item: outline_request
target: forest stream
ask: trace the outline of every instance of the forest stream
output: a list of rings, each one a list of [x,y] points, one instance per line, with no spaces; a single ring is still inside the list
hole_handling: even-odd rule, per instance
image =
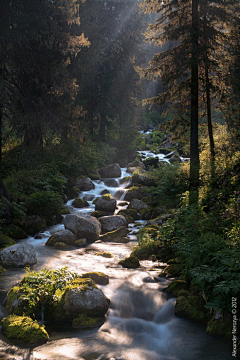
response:
[[[97,285],[110,300],[110,307],[103,325],[97,328],[75,329],[66,326],[61,328],[45,323],[50,339],[46,344],[35,347],[22,347],[10,342],[1,332],[0,337],[0,359],[31,360],[73,360],[77,359],[120,360],[231,360],[231,345],[222,338],[205,334],[205,327],[175,316],[174,311],[175,299],[162,291],[171,279],[161,278],[159,275],[164,264],[159,262],[141,261],[141,266],[137,269],[127,269],[118,264],[120,260],[130,255],[136,236],[137,228],[132,224],[128,224],[131,231],[128,236],[131,242],[125,244],[96,242],[81,249],[60,250],[45,246],[48,237],[56,231],[65,228],[61,223],[50,228],[45,233],[45,237],[39,240],[30,237],[22,242],[32,243],[36,251],[38,262],[32,269],[37,270],[45,268],[55,269],[67,266],[70,271],[81,273],[91,271],[100,271],[108,275],[110,280],[108,285]],[[5,291],[17,284],[24,274],[24,270],[19,268],[9,270],[0,277],[0,288],[4,297]],[[95,189],[81,193],[81,198],[88,193],[97,197],[106,186],[101,180],[94,181]],[[119,204],[121,196],[125,191],[126,184],[120,184],[118,177],[119,187],[107,188],[113,196],[117,197]],[[83,212],[90,213],[95,210],[91,200],[89,207],[80,210],[72,207],[72,199],[66,204],[71,213]],[[114,257],[108,258],[96,254],[107,251],[111,253]],[[0,310],[1,319],[7,314],[3,303]],[[124,167],[121,177],[129,175]]]

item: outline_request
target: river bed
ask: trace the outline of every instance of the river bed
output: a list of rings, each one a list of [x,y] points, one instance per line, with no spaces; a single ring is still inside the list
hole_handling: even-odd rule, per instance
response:
[[[50,324],[45,324],[51,338],[46,344],[35,347],[21,347],[7,340],[4,335],[0,333],[0,359],[32,360],[128,360],[231,360],[231,344],[219,337],[206,335],[204,326],[192,323],[184,319],[178,318],[174,315],[174,308],[175,300],[162,291],[172,279],[158,277],[164,264],[158,262],[142,261],[139,269],[126,269],[117,263],[130,254],[136,241],[134,224],[130,224],[132,231],[129,236],[130,242],[126,244],[104,243],[96,242],[84,248],[61,250],[45,246],[48,237],[56,231],[65,228],[61,223],[48,229],[44,238],[38,240],[31,237],[21,242],[32,243],[36,251],[38,262],[32,269],[37,270],[47,268],[54,269],[66,266],[72,271],[80,273],[91,271],[100,271],[108,275],[110,280],[108,285],[98,285],[111,302],[104,324],[100,328],[84,329],[73,329],[66,326],[57,327]],[[0,277],[0,289],[7,290],[18,283],[24,273],[24,269],[11,269]],[[99,196],[101,191],[106,189],[106,185],[101,180],[94,181],[95,189],[81,193],[81,197],[87,194]],[[124,195],[126,184],[119,185],[118,187],[107,188],[112,195],[117,194],[118,204]],[[89,213],[95,209],[91,200],[89,207],[80,210],[72,207],[72,199],[66,204],[72,213],[82,212]],[[99,253],[108,251],[114,256],[110,258],[102,257]],[[7,315],[6,309],[1,305],[0,312],[1,319]],[[122,177],[128,175],[126,169],[122,169]]]

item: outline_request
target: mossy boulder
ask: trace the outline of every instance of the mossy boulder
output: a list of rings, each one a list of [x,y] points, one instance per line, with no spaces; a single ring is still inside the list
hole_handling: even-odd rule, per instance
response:
[[[44,269],[39,272],[31,272],[24,276],[19,285],[12,288],[7,295],[7,302],[6,307],[10,314],[20,315],[26,315],[34,319],[41,319],[42,304],[44,309],[44,319],[47,321],[61,321],[72,322],[74,318],[83,313],[89,316],[103,317],[108,309],[109,301],[91,278],[83,278],[77,274],[69,272],[66,267],[62,269],[55,270]]]
[[[4,234],[0,234],[0,250],[5,248],[16,244],[16,242],[10,237]]]
[[[215,314],[207,324],[207,328],[206,331],[207,333],[212,335],[227,336],[232,336],[232,321],[231,316],[225,316],[218,319],[215,318]]]
[[[145,186],[149,187],[154,186],[156,186],[156,181],[153,177],[148,175],[149,174],[133,174],[132,179],[133,185],[139,184]]]
[[[176,298],[181,290],[186,290],[187,288],[187,282],[183,280],[175,280],[171,282],[170,282],[166,289],[164,290],[166,291],[173,295]]]
[[[85,200],[79,197],[77,197],[77,199],[76,197],[72,203],[72,206],[76,208],[81,208],[88,207],[90,206],[87,200]]]
[[[97,200],[95,204],[95,210],[98,211],[103,211],[108,213],[109,214],[113,214],[116,208],[117,204],[117,202],[115,198],[113,198],[110,194],[106,194],[97,199]]]
[[[82,274],[83,279],[84,278],[90,278],[97,284],[101,285],[105,285],[109,283],[109,276],[101,272],[90,272]]]
[[[92,215],[90,216],[93,216],[97,218],[103,217],[104,216],[108,216],[109,214],[109,213],[105,211],[101,211],[97,210],[96,212],[96,210],[90,214]]]
[[[55,243],[54,243],[53,247],[59,249],[67,249],[68,247],[68,245],[66,243],[62,242],[57,242]]]
[[[129,239],[126,237],[129,232],[129,230],[124,226],[120,227],[120,228],[110,232],[108,232],[100,237],[100,238],[103,242],[107,242],[107,241],[111,242],[120,243],[125,243],[129,242]]]
[[[164,272],[169,276],[174,277],[178,277],[180,274],[180,270],[177,264],[172,264],[168,265],[168,266],[164,268]]]
[[[177,297],[176,303],[175,306],[175,311],[174,311],[177,316],[182,317],[195,322],[206,323],[209,321],[209,316],[210,316],[209,312],[205,307],[205,303],[204,299],[200,296],[189,295],[188,297],[182,296]]]
[[[91,190],[95,188],[95,186],[91,179],[89,177],[81,176],[77,178],[75,182],[75,186],[81,190],[82,191],[87,191]]]
[[[105,252],[100,252],[96,253],[96,255],[108,258],[112,258],[113,256],[110,252],[104,251]]]
[[[132,255],[128,257],[127,257],[123,260],[122,260],[118,263],[124,267],[129,268],[138,268],[140,265],[139,261],[137,257],[133,255]]]
[[[37,322],[26,316],[10,315],[6,317],[1,321],[2,330],[9,339],[14,340],[21,343],[35,345],[44,343],[48,341],[49,337],[43,325],[39,325]]]
[[[118,215],[123,215],[129,223],[128,219],[130,219],[130,222],[133,222],[137,220],[140,220],[140,216],[137,211],[136,209],[123,209],[118,212]]]
[[[63,243],[66,245],[71,245],[75,243],[76,237],[71,231],[66,229],[62,229],[51,235],[45,244],[45,245],[50,246],[55,246],[57,242],[58,243]]]
[[[85,247],[87,244],[87,240],[84,238],[80,239],[78,239],[74,241],[74,246],[79,247]]]
[[[135,198],[140,200],[150,195],[149,194],[147,191],[147,188],[145,187],[137,186],[133,186],[135,187],[131,187],[125,195],[123,200],[130,201]]]
[[[82,328],[93,327],[97,327],[103,324],[104,320],[102,317],[97,317],[89,316],[85,314],[81,314],[74,318],[72,322],[72,327],[75,328]]]
[[[13,239],[19,240],[24,239],[28,237],[27,233],[21,228],[19,226],[12,224],[8,224],[10,225],[2,225],[2,230],[3,234],[7,235],[8,236]]]

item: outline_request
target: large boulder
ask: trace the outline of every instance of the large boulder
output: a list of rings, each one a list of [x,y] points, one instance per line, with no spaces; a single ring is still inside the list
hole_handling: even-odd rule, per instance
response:
[[[113,231],[108,232],[100,237],[100,239],[104,242],[110,242],[121,243],[125,243],[129,242],[129,238],[127,238],[127,234],[131,231],[124,226],[123,226],[118,229]]]
[[[114,212],[116,208],[117,203],[116,199],[108,195],[106,195],[99,198],[98,198],[95,204],[95,210],[98,211],[104,211],[110,213],[114,213]]]
[[[91,179],[88,177],[80,177],[76,179],[75,186],[78,188],[82,191],[87,191],[91,190],[95,188],[95,186]]]
[[[149,194],[144,187],[131,187],[126,193],[123,200],[130,201],[135,198],[137,199],[141,199],[149,196]]]
[[[34,245],[21,243],[22,244],[17,244],[4,249],[0,252],[0,260],[3,266],[6,267],[23,267],[27,265],[33,265],[37,263],[37,259],[35,250],[33,246]]]
[[[71,318],[80,313],[84,313],[90,316],[101,317],[105,315],[108,309],[109,302],[108,301],[101,289],[95,287],[83,289],[80,285],[80,287],[76,287],[68,289],[65,293],[64,304],[63,308],[67,316]]]
[[[50,246],[54,246],[54,244],[61,242],[66,244],[67,245],[72,245],[76,239],[76,237],[72,231],[65,229],[58,231],[49,237],[49,238],[45,244],[46,245]]]
[[[113,164],[112,164],[99,170],[99,173],[102,178],[113,178],[120,177],[121,175],[121,169],[119,164],[115,163]]]
[[[118,181],[115,179],[109,178],[111,179],[106,179],[104,182],[105,185],[109,187],[118,187],[119,185]]]
[[[141,200],[139,199],[132,199],[129,204],[128,207],[128,209],[134,209],[138,211],[142,209],[145,209],[149,206]]]
[[[123,226],[127,227],[128,224],[124,216],[120,215],[111,215],[109,216],[105,216],[101,217],[98,219],[101,224],[103,233],[104,232],[109,232],[118,229]]]
[[[99,235],[101,231],[101,225],[99,221],[94,217],[87,214],[77,214],[73,215],[71,214],[67,214],[63,222],[66,229],[69,230],[75,234],[77,238],[86,238],[86,239],[89,243],[93,242],[98,239]]]

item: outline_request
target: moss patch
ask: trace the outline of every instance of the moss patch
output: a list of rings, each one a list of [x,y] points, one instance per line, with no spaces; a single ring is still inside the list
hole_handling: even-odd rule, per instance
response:
[[[5,248],[16,244],[16,243],[13,239],[6,235],[2,234],[0,234],[0,250]]]
[[[183,317],[189,320],[191,320],[195,322],[206,323],[209,321],[209,312],[204,308],[205,303],[201,296],[192,296],[194,295],[186,297],[184,296],[179,296],[176,301],[175,308],[175,314],[180,317]]]
[[[105,285],[109,283],[109,276],[101,272],[89,272],[82,274],[83,279],[84,278],[91,278],[96,284]]]
[[[96,253],[96,255],[101,256],[108,258],[112,258],[114,256],[109,252],[100,252]]]
[[[218,335],[222,336],[224,335],[228,336],[232,336],[232,318],[231,320],[230,316],[224,317],[220,319],[215,319],[215,315],[207,324],[207,330],[206,328],[207,333],[214,335]]]
[[[48,334],[45,329],[44,326],[40,326],[35,320],[34,322],[31,318],[24,316],[10,315],[1,321],[3,331],[9,339],[11,339],[28,344],[36,344],[45,343],[49,338]]]
[[[186,290],[187,286],[187,285],[186,281],[182,280],[174,280],[176,281],[172,281],[165,290],[166,291],[173,295],[176,298],[181,290]]]
[[[88,201],[81,198],[78,197],[77,199],[76,197],[72,204],[75,208],[82,208],[90,206],[88,202],[86,202]]]
[[[103,323],[103,319],[99,317],[95,317],[89,316],[85,314],[81,314],[79,315],[73,319],[72,324],[72,325],[74,328],[85,327],[91,327],[98,326]]]
[[[126,259],[120,261],[119,264],[123,266],[123,267],[130,268],[138,268],[140,265],[139,261],[137,257],[133,255],[129,256],[131,257],[124,258]]]

